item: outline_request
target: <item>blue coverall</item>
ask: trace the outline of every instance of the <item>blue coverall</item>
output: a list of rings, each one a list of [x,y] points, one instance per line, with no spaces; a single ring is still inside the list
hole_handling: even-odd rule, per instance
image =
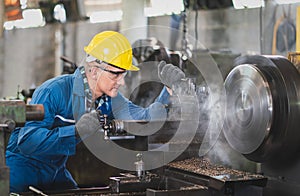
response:
[[[66,168],[67,157],[75,154],[76,144],[80,142],[75,138],[75,125],[64,122],[54,116],[59,115],[67,119],[73,119],[77,122],[85,112],[85,99],[83,78],[78,68],[73,74],[63,75],[51,79],[45,82],[35,90],[30,104],[42,104],[44,107],[44,121],[34,121],[26,122],[25,126],[21,128],[16,128],[12,133],[6,151],[6,163],[10,170],[10,192],[27,192],[30,185],[43,190],[53,190],[77,188],[77,184],[74,180],[69,172]],[[161,108],[161,103],[165,103],[169,95],[164,88],[160,95],[153,104],[146,108],[139,107],[131,102],[119,93],[116,98],[112,98],[112,112],[115,119],[143,119],[150,120],[152,115],[156,115],[157,118],[161,118],[157,108]]]

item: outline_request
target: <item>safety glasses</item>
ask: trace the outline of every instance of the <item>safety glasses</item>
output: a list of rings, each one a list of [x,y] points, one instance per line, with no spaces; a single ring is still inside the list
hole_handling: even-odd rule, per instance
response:
[[[121,80],[127,75],[127,71],[114,71],[98,66],[94,66],[104,71],[110,73],[107,75],[109,79],[116,81],[120,81]]]

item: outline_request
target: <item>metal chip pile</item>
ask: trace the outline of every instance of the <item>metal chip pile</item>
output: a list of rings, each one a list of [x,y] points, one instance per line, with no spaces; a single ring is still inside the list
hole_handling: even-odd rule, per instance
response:
[[[207,160],[202,158],[192,157],[194,158],[186,159],[181,161],[173,162],[169,163],[168,166],[186,171],[195,173],[203,175],[215,177],[216,176],[225,176],[219,179],[227,180],[234,175],[235,181],[238,177],[238,179],[245,179],[243,180],[257,178],[262,178],[263,176],[233,169],[227,168],[221,165],[213,165]]]

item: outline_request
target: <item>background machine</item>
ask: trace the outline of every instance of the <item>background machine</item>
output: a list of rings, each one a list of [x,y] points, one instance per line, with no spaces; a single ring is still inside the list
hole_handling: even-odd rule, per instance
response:
[[[10,133],[17,126],[22,126],[28,120],[42,120],[44,117],[44,110],[43,106],[38,104],[34,105],[28,105],[22,100],[1,100],[0,103],[0,185],[0,195],[9,195],[9,169],[6,165],[5,158],[5,149],[7,145]]]

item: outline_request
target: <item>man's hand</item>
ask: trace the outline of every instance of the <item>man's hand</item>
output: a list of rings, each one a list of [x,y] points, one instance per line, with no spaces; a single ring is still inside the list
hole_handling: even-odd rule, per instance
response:
[[[171,64],[166,64],[166,62],[165,61],[161,61],[158,66],[158,76],[162,83],[168,87],[172,89],[173,84],[180,81],[181,79],[185,78],[185,75],[183,71],[179,68]]]
[[[102,123],[100,123],[97,112],[96,111],[92,111],[92,112],[84,114],[75,125],[76,129],[76,135],[78,138],[81,137],[83,139],[102,129]]]

